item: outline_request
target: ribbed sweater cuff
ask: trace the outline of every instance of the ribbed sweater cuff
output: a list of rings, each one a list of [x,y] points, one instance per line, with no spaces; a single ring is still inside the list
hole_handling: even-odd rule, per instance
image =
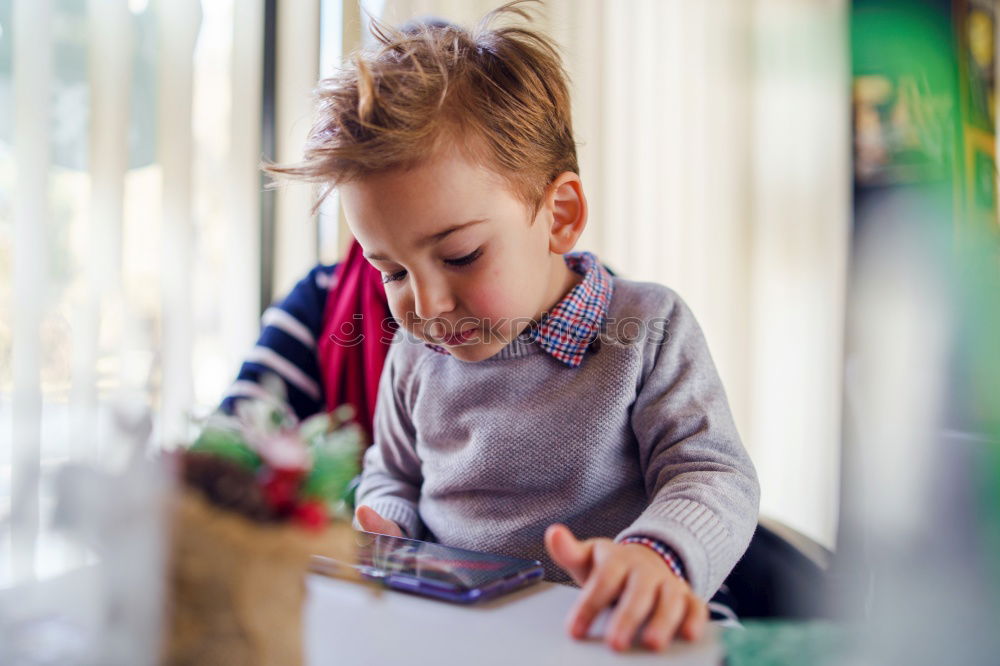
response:
[[[713,511],[704,505],[689,499],[669,499],[649,506],[634,523],[616,537],[616,542],[634,536],[644,536],[658,539],[671,547],[683,563],[684,570],[695,594],[704,599],[710,598],[717,590],[728,573],[728,551],[732,546],[727,528]]]

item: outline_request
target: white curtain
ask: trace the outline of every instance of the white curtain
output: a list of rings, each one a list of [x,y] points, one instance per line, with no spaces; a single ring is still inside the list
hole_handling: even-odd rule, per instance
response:
[[[55,3],[45,0],[0,2],[3,39],[13,39],[13,68],[0,70],[1,92],[14,110],[0,129],[0,254],[14,261],[0,261],[0,584],[47,576],[80,562],[82,554],[70,546],[57,546],[47,524],[52,502],[51,472],[66,461],[87,461],[111,470],[123,462],[112,435],[115,404],[138,403],[155,415],[155,441],[170,446],[190,437],[192,416],[214,406],[237,371],[242,354],[251,347],[259,326],[260,147],[263,0],[92,0],[87,3]]]
[[[574,117],[583,180],[593,213],[580,247],[596,251],[608,264],[631,279],[658,281],[674,288],[689,302],[705,331],[745,443],[757,465],[762,484],[762,510],[830,546],[834,541],[838,505],[842,339],[850,196],[847,0],[712,0],[548,0],[537,25],[550,32],[562,46],[573,85]],[[366,4],[372,13],[394,23],[430,14],[470,26],[499,2],[487,0],[372,0]]]
[[[320,0],[296,0],[277,3],[277,27],[275,90],[276,117],[275,122],[276,158],[279,163],[287,164],[301,160],[305,141],[312,124],[313,112],[312,92],[319,78]],[[284,182],[276,192],[273,298],[281,298],[316,263],[318,254],[318,235],[311,211],[315,197],[315,188],[310,184]]]

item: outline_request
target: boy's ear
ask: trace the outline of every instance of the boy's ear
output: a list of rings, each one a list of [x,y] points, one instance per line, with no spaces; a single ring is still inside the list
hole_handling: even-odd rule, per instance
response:
[[[546,206],[550,209],[552,216],[552,223],[550,231],[550,251],[557,254],[564,254],[572,250],[586,226],[588,214],[588,206],[579,175],[572,172],[564,172],[555,178],[548,187],[546,193]]]

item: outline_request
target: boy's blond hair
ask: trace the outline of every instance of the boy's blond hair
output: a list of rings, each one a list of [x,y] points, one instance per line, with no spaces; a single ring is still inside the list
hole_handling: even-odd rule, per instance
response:
[[[418,23],[402,31],[372,20],[372,32],[378,42],[373,49],[362,51],[332,77],[321,81],[318,91],[318,116],[307,141],[303,160],[300,164],[266,167],[273,174],[325,184],[324,197],[338,184],[379,172],[416,166],[444,142],[451,141],[476,162],[505,177],[514,193],[528,205],[537,207],[547,184],[562,171],[578,172],[566,73],[554,43],[541,33],[514,25],[491,27],[498,19],[530,16],[521,6],[526,0],[516,0],[490,12],[473,31],[450,24]]]

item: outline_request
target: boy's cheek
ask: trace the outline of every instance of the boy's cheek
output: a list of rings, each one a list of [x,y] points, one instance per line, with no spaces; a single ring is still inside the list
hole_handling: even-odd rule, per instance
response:
[[[525,316],[512,294],[508,291],[497,287],[489,287],[478,290],[469,297],[468,309],[474,317],[480,320],[480,326],[484,325],[497,332],[509,330],[519,317]]]
[[[477,316],[483,319],[496,319],[511,312],[510,293],[494,283],[476,287],[468,293],[468,309]]]
[[[394,319],[398,322],[405,328],[411,328],[414,317],[412,314],[412,308],[408,308],[402,300],[398,298],[394,298],[387,293],[387,297],[390,313]]]
[[[419,319],[415,313],[413,304],[405,299],[395,299],[389,297],[388,302],[390,313],[403,329],[422,338],[422,326],[418,325]]]
[[[526,292],[527,287],[519,285],[505,286],[497,282],[487,282],[472,286],[458,298],[463,302],[460,306],[465,315],[454,323],[458,324],[475,323],[480,326],[485,325],[497,332],[509,330],[520,323],[521,327],[526,324],[530,309],[521,302],[531,292]],[[389,309],[393,317],[409,331],[419,333],[418,319],[415,314],[413,300],[405,296],[393,296],[387,293]]]

